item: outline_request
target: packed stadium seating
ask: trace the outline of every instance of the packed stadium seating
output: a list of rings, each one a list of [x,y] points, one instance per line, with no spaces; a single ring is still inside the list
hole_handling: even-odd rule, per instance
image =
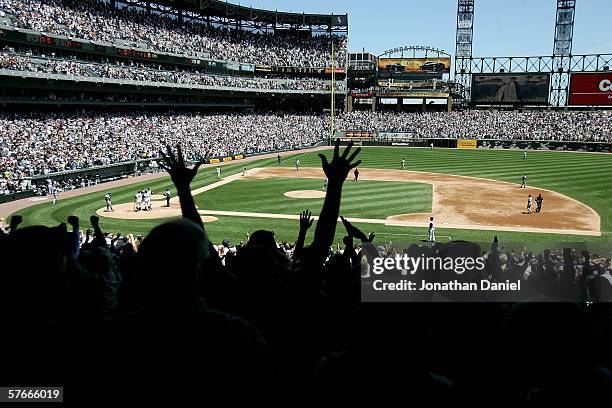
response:
[[[253,154],[270,151],[310,146],[323,141],[327,136],[329,117],[324,114],[215,114],[133,112],[115,113],[102,113],[93,111],[85,114],[69,113],[37,114],[7,113],[0,116],[0,146],[2,153],[0,172],[4,184],[34,175],[155,157],[166,142],[182,143],[192,159],[223,156],[239,153]],[[549,112],[473,111],[421,114],[413,113],[355,112],[340,115],[336,120],[336,129],[343,131],[378,131],[415,132],[413,137],[537,140],[598,141],[610,141],[612,133],[612,113],[608,111],[578,112]]]
[[[185,84],[220,87],[243,88],[256,90],[267,89],[273,90],[316,91],[330,91],[331,85],[329,81],[309,79],[268,79],[264,78],[212,75],[189,71],[178,68],[174,70],[158,69],[132,63],[131,65],[116,63],[90,63],[79,61],[56,58],[40,57],[34,57],[4,51],[0,53],[0,69],[24,72],[35,72],[80,77],[105,78],[161,83]],[[345,89],[343,82],[337,82],[336,91],[340,92]]]
[[[124,44],[126,41],[137,47],[180,54],[193,55],[198,52],[218,60],[279,66],[312,67],[328,67],[332,65],[330,36],[315,36],[303,39],[293,35],[276,35],[208,26],[200,21],[186,19],[181,23],[175,19],[156,13],[148,13],[142,9],[130,8],[115,9],[110,3],[96,0],[0,0],[0,10],[6,16],[6,20],[14,25],[50,34],[55,34],[95,41]],[[336,66],[345,67],[347,62],[347,37],[331,36],[336,48]]]
[[[337,129],[344,131],[415,132],[415,137],[435,138],[500,139],[523,140],[567,140],[591,142],[612,140],[612,112],[603,110],[597,111],[571,111],[567,112],[545,111],[527,111],[467,110],[454,112],[410,113],[358,111],[342,114],[337,123]]]
[[[84,115],[64,113],[39,115],[35,114],[7,114],[0,116],[0,128],[4,129],[0,137],[1,155],[0,174],[26,175],[45,174],[64,170],[157,157],[166,142],[181,143],[192,159],[224,156],[239,153],[253,154],[263,152],[310,146],[322,140],[326,127],[324,116],[302,115],[214,114],[176,113],[128,112],[116,114],[93,112]]]

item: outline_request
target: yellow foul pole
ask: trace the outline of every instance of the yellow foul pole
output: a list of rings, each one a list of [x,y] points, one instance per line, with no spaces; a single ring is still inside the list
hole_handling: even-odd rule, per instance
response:
[[[334,125],[335,103],[335,53],[334,44],[332,39],[331,47],[332,47],[331,53],[332,57],[331,68],[331,99],[330,132],[330,144],[334,136]]]

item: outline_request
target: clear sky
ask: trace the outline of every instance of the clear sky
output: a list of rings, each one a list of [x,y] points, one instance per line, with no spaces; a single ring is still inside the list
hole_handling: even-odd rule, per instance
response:
[[[228,0],[243,5],[282,11],[349,14],[350,51],[366,50],[378,55],[390,48],[407,45],[426,45],[442,49],[454,55],[457,0],[384,0],[380,1],[348,0],[244,0],[236,1]],[[556,0],[476,0],[475,12],[473,56],[532,56],[552,54],[556,4]],[[572,54],[612,53],[612,0],[577,0]]]

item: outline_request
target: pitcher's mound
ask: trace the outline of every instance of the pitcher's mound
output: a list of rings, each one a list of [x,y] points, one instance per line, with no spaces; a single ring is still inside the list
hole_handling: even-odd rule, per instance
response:
[[[307,199],[318,198],[324,198],[326,194],[324,191],[312,190],[299,190],[295,191],[290,191],[283,194],[287,197],[294,198],[303,198]]]

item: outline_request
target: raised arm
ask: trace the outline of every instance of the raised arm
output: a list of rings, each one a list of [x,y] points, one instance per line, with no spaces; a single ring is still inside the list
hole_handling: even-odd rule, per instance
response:
[[[81,243],[80,241],[79,222],[79,218],[73,215],[72,215],[67,218],[68,223],[72,226],[72,230],[69,234],[70,255],[76,258],[80,251],[80,247]]]
[[[324,202],[315,231],[314,237],[314,241],[311,247],[315,247],[319,256],[324,256],[333,242],[340,208],[342,188],[350,170],[358,166],[361,162],[361,160],[352,163],[361,150],[359,147],[349,156],[353,143],[351,141],[342,154],[339,153],[339,139],[337,139],[334,150],[332,161],[328,162],[327,158],[323,154],[319,154],[324,172],[328,179],[328,187]]]
[[[308,229],[312,226],[313,222],[312,215],[309,210],[304,210],[300,215],[300,228],[293,255],[293,259],[298,259],[302,254],[304,246],[305,239]]]
[[[180,203],[183,217],[190,220],[200,226],[204,231],[204,245],[207,250],[209,247],[210,241],[208,237],[203,223],[198,211],[191,193],[190,184],[196,175],[199,168],[203,163],[203,161],[198,161],[193,168],[187,168],[184,161],[184,157],[180,145],[176,145],[176,155],[173,153],[170,145],[167,145],[167,153],[159,151],[164,161],[159,163],[160,167],[168,172],[176,188]],[[209,251],[205,252],[210,255]]]
[[[94,215],[90,216],[90,221],[92,226],[94,230],[94,244],[99,247],[108,248],[104,235],[99,224],[99,217]]]
[[[195,203],[191,194],[190,184],[196,175],[199,168],[203,163],[202,161],[197,162],[194,167],[190,169],[185,166],[184,157],[180,145],[176,146],[177,154],[173,153],[170,144],[167,147],[167,153],[160,151],[163,161],[159,163],[161,168],[168,172],[177,190],[177,194],[179,198],[183,217],[188,219],[199,225],[204,229],[204,225],[198,212]]]

